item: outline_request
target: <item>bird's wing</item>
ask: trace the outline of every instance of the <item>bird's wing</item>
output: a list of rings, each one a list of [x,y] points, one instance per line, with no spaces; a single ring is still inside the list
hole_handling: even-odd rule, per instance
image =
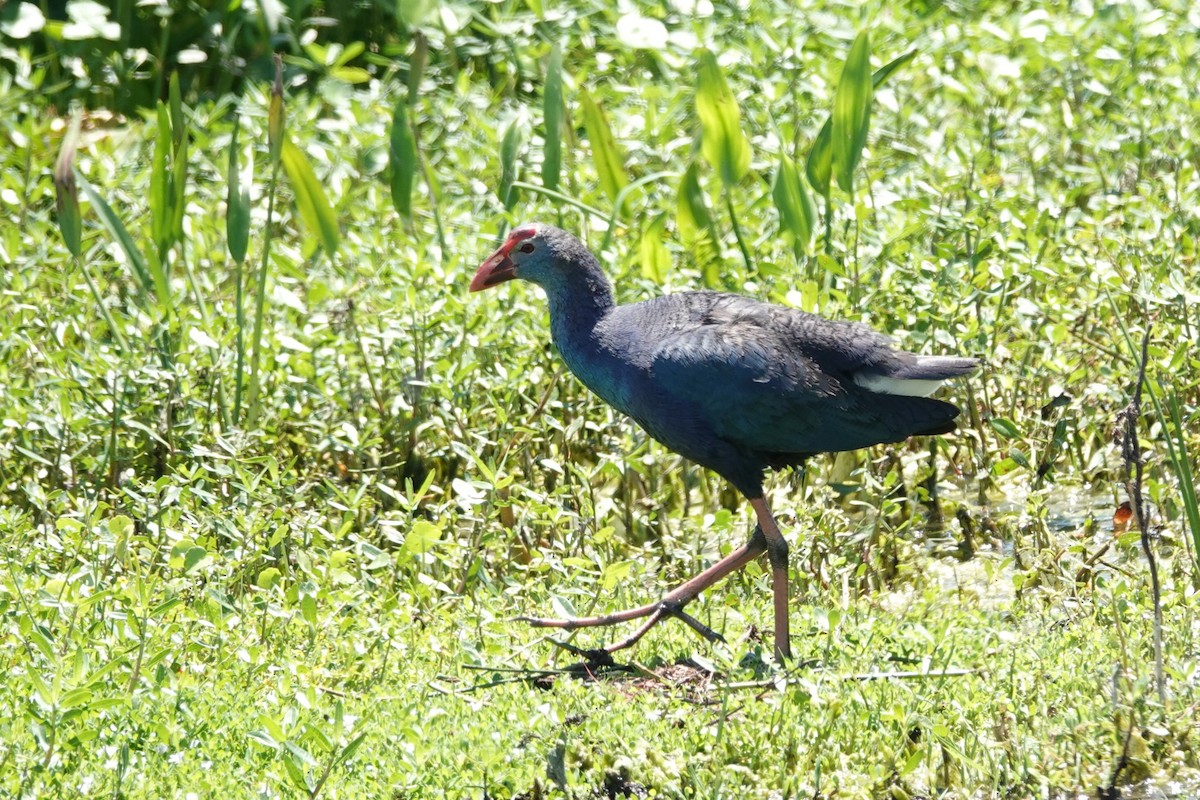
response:
[[[952,405],[935,400],[882,393],[860,386],[855,374],[878,372],[886,357],[902,356],[889,348],[886,338],[861,325],[847,325],[723,294],[705,313],[694,315],[657,339],[649,364],[653,382],[683,410],[702,419],[717,436],[742,448],[765,453],[807,453],[853,449],[878,443],[899,441],[913,434],[944,430],[957,413]]]

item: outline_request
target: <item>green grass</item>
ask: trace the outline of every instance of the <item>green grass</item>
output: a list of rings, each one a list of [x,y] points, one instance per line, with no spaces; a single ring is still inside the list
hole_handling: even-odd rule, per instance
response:
[[[241,98],[185,98],[189,139],[184,239],[169,249],[170,315],[85,202],[81,260],[72,260],[56,225],[52,172],[66,125],[22,79],[0,74],[0,200],[8,223],[0,231],[0,539],[0,796],[591,797],[627,790],[660,797],[1068,796],[1107,786],[1124,748],[1120,782],[1193,780],[1200,769],[1194,493],[1180,492],[1181,457],[1198,452],[1195,253],[1200,195],[1193,104],[1197,19],[1184,3],[1151,11],[1121,6],[1025,13],[952,7],[876,12],[869,35],[876,69],[915,47],[917,56],[878,87],[853,201],[835,183],[810,255],[781,233],[770,181],[785,154],[801,168],[830,108],[859,17],[842,6],[717,8],[707,17],[646,5],[676,39],[659,50],[627,47],[614,9],[575,5],[544,22],[522,4],[482,6],[452,34],[428,24],[430,60],[407,115],[424,166],[413,173],[411,220],[395,214],[388,163],[392,119],[408,78],[405,59],[373,85],[289,89],[287,133],[310,161],[341,228],[332,258],[295,211],[295,187],[281,175],[270,250],[256,417],[237,425],[237,268],[226,253],[225,200],[233,106],[241,109],[240,143],[255,150],[248,265],[261,263],[266,219],[268,85]],[[676,622],[661,626],[623,658],[645,669],[538,685],[523,679],[574,661],[512,616],[643,604],[744,541],[750,512],[714,477],[680,461],[581,389],[552,351],[539,292],[521,284],[470,297],[465,284],[508,225],[528,218],[561,222],[598,249],[625,302],[708,283],[874,325],[918,352],[979,355],[987,368],[949,392],[967,411],[957,436],[893,448],[813,461],[806,475],[773,478],[772,497],[792,546],[794,665],[782,672],[768,664],[769,579],[759,564],[704,595],[694,612],[729,640],[710,647]],[[1137,377],[1135,352],[1152,317],[1149,380],[1170,408],[1143,403],[1142,440],[1162,577],[1168,704],[1156,700],[1148,581],[1134,533],[1115,537],[1108,516],[1124,495],[1112,429]],[[86,119],[76,165],[147,255],[155,246],[149,205],[158,124],[153,114],[111,127]],[[728,185],[698,147],[693,37],[716,54],[752,151],[749,172]],[[562,196],[542,190],[542,74],[558,39],[563,39]],[[586,129],[583,86],[611,128],[612,142]],[[974,533],[975,558],[955,560],[965,525]],[[588,647],[625,632],[583,632],[572,641]],[[245,309],[258,301],[247,269]]]

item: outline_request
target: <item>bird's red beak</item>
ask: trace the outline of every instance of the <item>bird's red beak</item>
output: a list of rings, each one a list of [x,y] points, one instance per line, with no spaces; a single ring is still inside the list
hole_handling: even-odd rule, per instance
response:
[[[476,292],[516,278],[515,267],[509,255],[514,242],[511,240],[506,242],[482,263],[471,282],[469,288],[469,292]]]

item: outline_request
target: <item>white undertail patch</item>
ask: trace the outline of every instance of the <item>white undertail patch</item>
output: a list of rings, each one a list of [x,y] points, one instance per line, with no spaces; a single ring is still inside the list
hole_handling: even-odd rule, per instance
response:
[[[854,382],[867,390],[878,393],[898,396],[921,397],[927,397],[931,395],[945,382],[939,379],[901,379],[887,376],[863,374],[859,373],[854,376]]]

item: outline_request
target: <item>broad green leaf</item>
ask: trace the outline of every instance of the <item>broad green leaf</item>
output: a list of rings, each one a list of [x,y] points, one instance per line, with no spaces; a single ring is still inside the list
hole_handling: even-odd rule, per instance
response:
[[[75,156],[81,128],[81,115],[76,112],[64,137],[54,172],[54,179],[56,194],[56,207],[58,224],[68,249],[74,257],[78,258],[81,251],[81,214],[78,197],[78,188],[75,176]]]
[[[418,519],[414,521],[406,536],[403,544],[397,554],[397,562],[401,563],[414,557],[419,554],[427,551],[442,538],[443,533],[440,527],[430,521]]]
[[[643,230],[639,250],[642,276],[660,284],[665,282],[667,274],[671,266],[671,259],[670,254],[663,241],[665,225],[665,217],[660,215]]]
[[[256,584],[260,589],[268,590],[275,586],[283,575],[277,567],[269,567],[260,571],[256,580]]]
[[[811,186],[821,195],[828,198],[832,173],[832,160],[833,156],[831,144],[832,119],[827,117],[812,145],[806,164],[806,175]],[[872,78],[872,88],[877,88],[901,67],[911,61],[917,55],[917,50],[910,50],[875,72]]]
[[[151,168],[148,204],[150,209],[153,240],[159,254],[163,255],[172,243],[173,222],[173,192],[171,186],[171,173],[168,168],[168,157],[173,147],[168,112],[165,105],[160,100],[157,104],[157,133]]]
[[[810,184],[816,191],[827,199],[830,195],[832,168],[832,153],[831,140],[832,128],[831,121],[828,117],[813,143],[806,164],[806,174]]]
[[[833,163],[839,186],[853,196],[854,173],[859,162],[867,140],[874,85],[870,68],[870,43],[868,30],[864,30],[859,33],[851,47],[836,91],[832,116]]]
[[[315,596],[310,592],[304,592],[300,598],[300,604],[302,617],[310,626],[315,626],[317,621],[317,604]]]
[[[617,147],[614,137],[603,112],[586,90],[582,90],[581,97],[583,120],[591,146],[596,169],[601,188],[607,197],[615,203],[619,194],[628,182],[622,157]]]
[[[780,216],[780,229],[792,238],[794,251],[797,258],[808,252],[817,223],[816,210],[797,168],[793,161],[785,154],[782,158],[774,179],[772,190],[772,196]]]
[[[408,117],[408,98],[401,98],[395,103],[390,137],[389,158],[391,173],[390,185],[392,201],[395,208],[403,217],[410,218],[412,214],[412,193],[417,167],[417,155],[415,138]]]
[[[240,116],[235,115],[233,131],[229,151],[229,161],[227,175],[227,196],[226,217],[227,247],[234,262],[243,263],[247,253],[250,224],[250,206],[249,187],[241,183],[241,174],[239,168],[240,149],[239,142]],[[247,174],[251,172],[247,164]]]
[[[698,83],[696,93],[696,110],[701,122],[702,150],[707,161],[718,171],[725,186],[731,186],[739,182],[749,169],[751,155],[749,143],[740,127],[740,112],[736,101],[717,63],[715,56],[709,50],[701,50],[698,59]]]
[[[561,173],[561,144],[563,113],[562,68],[562,45],[555,43],[549,58],[543,92],[544,110],[545,140],[542,168],[543,185],[549,190],[557,190]]]
[[[499,195],[506,209],[511,210],[517,202],[518,195],[512,184],[517,180],[519,169],[518,157],[527,137],[527,124],[523,110],[509,121],[501,136],[500,153],[501,173],[499,191]]]
[[[206,549],[200,546],[192,546],[186,552],[184,558],[183,570],[185,574],[193,571],[208,555]]]
[[[327,254],[332,257],[338,248],[339,240],[338,223],[321,183],[316,176],[306,155],[290,141],[285,140],[282,149],[282,161],[292,186],[300,216],[309,230],[318,237]]]

